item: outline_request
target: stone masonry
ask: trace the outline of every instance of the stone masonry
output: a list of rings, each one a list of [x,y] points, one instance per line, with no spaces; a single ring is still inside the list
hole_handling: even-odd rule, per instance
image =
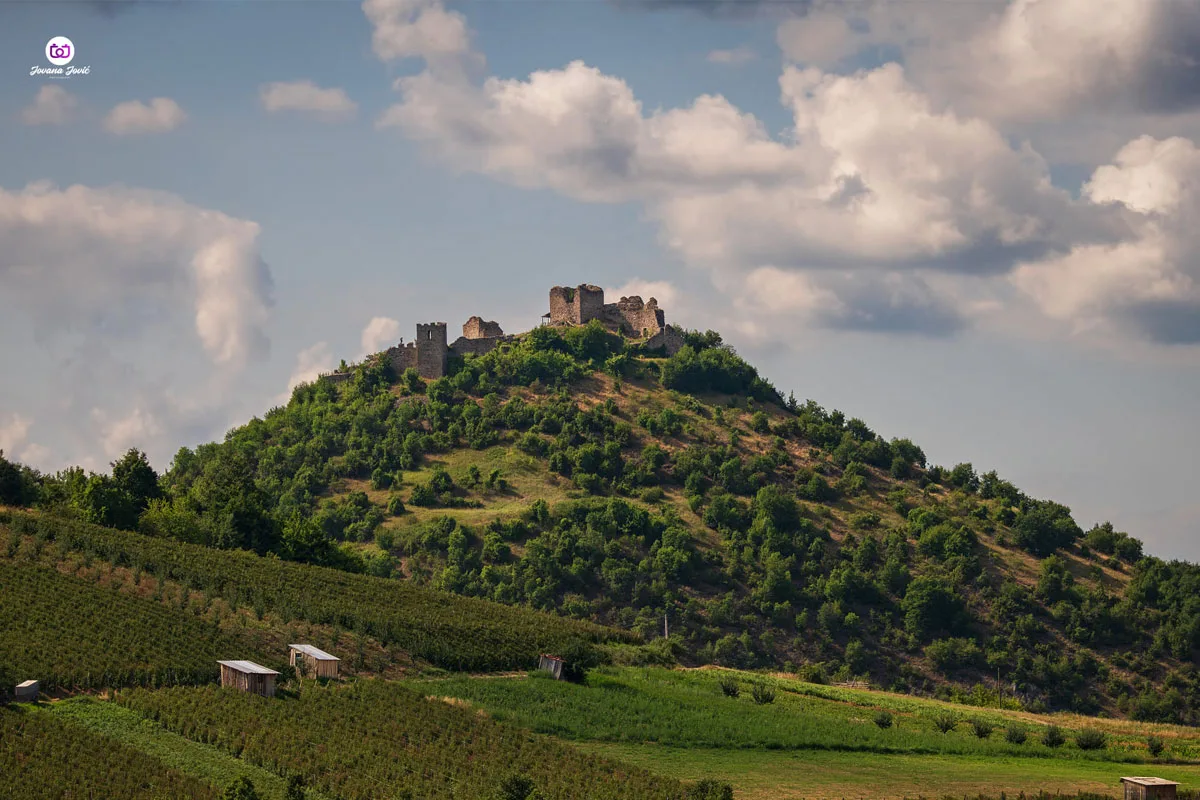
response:
[[[664,313],[653,296],[645,304],[639,296],[623,297],[616,303],[605,304],[603,288],[586,284],[575,287],[554,287],[549,291],[550,310],[546,317],[550,325],[582,325],[596,318],[608,328],[629,338],[639,340],[650,349],[664,349],[669,356],[678,350],[684,342],[679,332],[665,324]],[[517,337],[505,334],[498,323],[472,315],[462,327],[463,335],[448,344],[447,325],[443,322],[422,323],[416,324],[416,340],[397,344],[381,354],[398,376],[410,368],[415,368],[423,379],[432,380],[446,375],[448,356],[483,355],[504,342],[514,341]],[[353,372],[336,372],[324,377],[336,383],[349,379]]]

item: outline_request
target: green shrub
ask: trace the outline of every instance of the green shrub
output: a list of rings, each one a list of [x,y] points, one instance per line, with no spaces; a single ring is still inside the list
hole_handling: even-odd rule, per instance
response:
[[[1005,738],[1008,743],[1016,745],[1024,744],[1027,738],[1027,732],[1024,727],[1013,725],[1009,725],[1005,731]]]
[[[989,738],[994,729],[993,725],[989,722],[985,720],[976,718],[971,720],[970,723],[973,732],[978,739],[985,739]]]
[[[732,784],[719,782],[711,779],[704,779],[688,788],[684,800],[734,800]]]
[[[1056,748],[1065,743],[1065,737],[1062,731],[1058,726],[1050,725],[1044,730],[1042,740],[1047,747]]]
[[[776,696],[774,690],[763,684],[755,684],[752,689],[752,697],[755,703],[760,705],[764,705],[773,703]]]
[[[881,711],[875,715],[874,721],[877,726],[882,729],[886,729],[892,727],[894,720],[892,714],[886,711]]]
[[[933,719],[933,723],[938,730],[943,733],[948,733],[956,727],[958,723],[957,719],[954,715],[947,712],[943,712],[936,715]]]
[[[1162,739],[1154,734],[1147,737],[1147,748],[1151,756],[1157,758],[1164,752],[1165,745]]]
[[[386,509],[388,514],[392,516],[397,516],[405,513],[406,511],[402,498],[398,495],[393,495],[389,497]]]
[[[719,683],[720,688],[722,692],[726,697],[737,698],[740,694],[740,688],[737,680],[731,677],[722,677]]]
[[[1077,746],[1082,750],[1097,750],[1102,749],[1106,746],[1107,739],[1106,735],[1101,731],[1094,729],[1084,729],[1076,734],[1075,739]]]

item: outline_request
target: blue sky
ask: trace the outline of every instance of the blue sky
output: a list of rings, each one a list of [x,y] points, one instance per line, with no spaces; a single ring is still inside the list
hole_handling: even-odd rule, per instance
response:
[[[781,389],[861,417],[884,436],[911,436],[936,462],[994,468],[1033,495],[1066,501],[1084,527],[1108,518],[1166,557],[1200,558],[1200,502],[1191,491],[1200,473],[1198,243],[1184,221],[1200,204],[1187,177],[1199,174],[1194,73],[1164,74],[1154,54],[1200,40],[1183,4],[1110,0],[1127,23],[1058,32],[1048,20],[1012,37],[1020,0],[947,13],[948,3],[823,5],[752,4],[734,16],[679,3],[664,11],[602,1],[437,3],[432,0],[375,0],[374,10],[352,2],[214,2],[120,4],[115,10],[61,2],[0,5],[0,328],[0,370],[0,448],[47,470],[78,462],[99,469],[126,446],[142,446],[163,469],[177,447],[207,441],[284,397],[289,384],[363,352],[366,326],[409,338],[415,321],[495,318],[510,332],[536,324],[551,284],[588,282],[657,294],[671,321],[718,330]],[[69,36],[90,73],[58,82],[28,75],[52,35]],[[343,92],[353,112],[299,92],[291,110],[266,110],[262,87],[301,81]],[[1102,73],[1095,41],[1120,57],[1112,80],[1055,82],[1054,75]]]

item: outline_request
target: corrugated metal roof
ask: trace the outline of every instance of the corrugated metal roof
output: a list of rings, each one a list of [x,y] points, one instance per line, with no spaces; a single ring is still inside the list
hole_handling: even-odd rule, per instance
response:
[[[280,674],[278,672],[246,660],[221,660],[216,662],[240,672],[253,674],[276,675]]]
[[[1147,786],[1179,785],[1177,782],[1167,780],[1155,777],[1122,777],[1120,781],[1126,781],[1140,785]]]
[[[310,656],[318,660],[335,661],[340,661],[340,658],[334,656],[314,646],[305,644],[290,644],[289,648],[293,649]]]

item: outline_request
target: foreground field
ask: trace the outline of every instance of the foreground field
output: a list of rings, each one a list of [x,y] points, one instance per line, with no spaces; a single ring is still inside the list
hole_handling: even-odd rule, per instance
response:
[[[211,785],[185,774],[138,750],[46,713],[21,709],[0,709],[0,798],[18,800],[89,800],[100,797],[121,798],[125,800],[217,800],[218,794]]]
[[[419,797],[423,800],[490,800],[504,780],[516,773],[531,780],[546,800],[627,800],[682,800],[685,796],[705,800],[676,780],[606,759],[595,758],[563,744],[487,719],[472,711],[428,699],[394,684],[366,680],[346,686],[306,686],[296,695],[282,695],[273,700],[212,687],[126,691],[117,696],[118,703],[194,741],[210,743],[232,755],[278,774],[299,774],[313,786],[343,800],[374,800],[381,797]]]
[[[1193,789],[1200,784],[1200,765],[1160,765],[1138,768],[1125,764],[1081,760],[835,752],[831,751],[725,750],[591,742],[578,745],[584,749],[683,780],[716,779],[732,783],[738,800],[897,800],[920,797],[933,798],[986,795],[999,798],[1003,792],[1013,799],[1022,791],[1031,796],[1040,791],[1067,794],[1090,792],[1121,797],[1120,776],[1147,773],[1180,782],[1183,789]]]
[[[609,668],[592,672],[585,687],[534,677],[523,679],[451,677],[407,682],[426,694],[468,703],[493,716],[541,733],[568,739],[585,749],[686,781],[709,779],[731,782],[739,800],[932,797],[1050,792],[1119,794],[1119,777],[1144,773],[1179,781],[1185,790],[1200,785],[1200,764],[1190,763],[1200,747],[1200,732],[1190,728],[1091,718],[974,708],[882,692],[841,688],[730,670],[673,670],[658,668]],[[1103,747],[1081,749],[1077,735],[1086,729],[1104,733]],[[1051,724],[1062,730],[1064,742],[1052,748],[1042,742]],[[775,699],[759,705],[751,697],[754,685],[771,688]],[[1149,735],[1161,739],[1166,749],[1157,761],[1146,749]],[[941,716],[955,720],[954,728],[943,734],[935,724]],[[724,696],[722,680],[739,684],[738,697]],[[1025,742],[1013,743],[1006,734],[1010,728],[1025,732]],[[889,713],[891,725],[883,729],[874,720],[882,712]],[[988,736],[978,736],[973,721],[992,728]]]
[[[1152,732],[1163,739],[1167,755],[1177,759],[1194,757],[1200,747],[1200,735],[1192,728],[1097,720],[1064,715],[1039,715],[968,707],[881,692],[849,690],[730,670],[674,670],[662,668],[609,668],[593,671],[585,687],[535,677],[528,680],[451,678],[411,682],[421,692],[465,700],[500,718],[542,733],[573,739],[708,748],[818,749],[894,753],[1012,756],[1047,760],[1078,759],[1129,762],[1149,761],[1145,738]],[[1101,747],[1082,748],[1076,738],[1085,729],[1102,729],[1105,737]],[[1055,747],[1043,744],[1043,735],[1050,724],[1061,728],[1065,740]],[[773,690],[773,701],[759,705],[751,698],[755,685]],[[722,679],[738,684],[739,696],[726,698],[721,689]],[[891,714],[889,727],[879,727],[874,720],[881,710]],[[955,724],[947,733],[938,728],[939,718],[949,716]],[[1009,741],[1009,729],[1024,733],[1024,741]],[[982,737],[973,723],[991,727]]]

